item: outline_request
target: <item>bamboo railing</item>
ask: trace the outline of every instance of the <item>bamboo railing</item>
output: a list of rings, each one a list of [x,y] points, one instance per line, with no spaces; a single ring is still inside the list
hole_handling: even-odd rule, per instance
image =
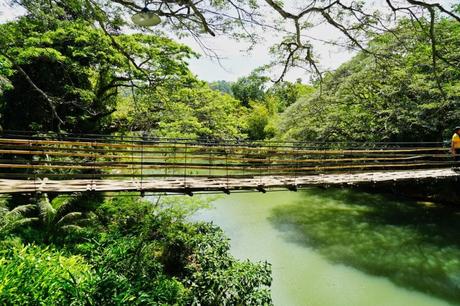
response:
[[[186,139],[154,139],[135,137],[92,137],[86,136],[72,137],[17,135],[4,135],[0,140],[0,179],[30,179],[45,178],[67,180],[86,178],[108,178],[113,179],[142,178],[205,177],[254,177],[270,175],[291,176],[331,173],[350,173],[376,171],[387,171],[452,167],[454,163],[447,147],[440,143],[311,143],[262,142],[256,143],[240,141],[194,141]]]

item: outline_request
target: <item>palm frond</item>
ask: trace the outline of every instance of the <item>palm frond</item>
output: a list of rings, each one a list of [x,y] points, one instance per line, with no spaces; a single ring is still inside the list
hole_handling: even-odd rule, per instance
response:
[[[72,231],[78,231],[82,229],[83,228],[77,225],[72,224],[70,225],[65,225],[61,227],[60,226],[60,230],[67,231],[67,232]]]
[[[83,215],[83,213],[79,212],[73,212],[69,213],[64,216],[58,221],[56,223],[57,226],[80,219]]]
[[[52,207],[56,210],[56,215],[60,215],[64,214],[67,209],[72,205],[72,200],[71,202],[70,198],[64,198],[59,196],[54,199],[51,202]]]
[[[36,205],[32,204],[28,204],[26,205],[22,205],[18,206],[11,210],[12,211],[7,212],[8,215],[21,215],[21,216],[26,213],[30,211],[35,208],[36,208]]]
[[[47,195],[46,194],[42,196],[41,196],[39,200],[38,201],[38,206],[40,211],[40,215],[42,218],[46,223],[50,223],[54,218],[56,213],[56,211],[52,206],[49,200]]]
[[[22,217],[19,215],[13,215],[3,220],[7,221],[2,224],[0,224],[0,233],[4,234],[8,233],[21,226],[26,225],[38,220],[38,218],[26,218]]]
[[[73,223],[75,224],[82,225],[87,225],[91,223],[91,222],[95,220],[91,218],[82,218],[77,220]]]
[[[39,218],[33,217],[29,218],[24,218],[16,220],[13,223],[12,221],[12,226],[15,228],[20,226],[29,224],[33,222],[35,222],[39,220]]]

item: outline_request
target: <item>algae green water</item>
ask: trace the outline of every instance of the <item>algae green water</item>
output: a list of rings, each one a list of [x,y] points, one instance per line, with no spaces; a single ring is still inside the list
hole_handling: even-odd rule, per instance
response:
[[[222,197],[213,204],[213,209],[202,211],[194,218],[211,221],[222,227],[231,240],[232,252],[237,258],[271,262],[273,271],[272,297],[275,305],[341,305],[345,306],[374,305],[460,305],[460,210],[427,203],[394,200],[387,197],[344,189],[309,189],[298,193],[286,192],[234,194]]]

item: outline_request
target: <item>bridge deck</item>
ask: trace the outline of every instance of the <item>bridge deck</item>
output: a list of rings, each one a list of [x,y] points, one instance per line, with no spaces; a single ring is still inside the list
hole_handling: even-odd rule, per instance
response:
[[[264,191],[271,188],[287,188],[293,190],[307,186],[326,185],[345,185],[452,177],[460,175],[451,170],[451,166],[460,166],[460,162],[453,160],[448,147],[443,143],[303,143],[264,142],[257,143],[234,141],[212,142],[171,139],[126,139],[122,137],[95,139],[39,135],[21,139],[14,135],[0,135],[0,193],[61,192],[80,192],[89,190],[98,192],[137,191],[187,193],[207,191],[255,190]]]
[[[166,192],[188,193],[200,191],[223,191],[227,192],[233,190],[258,190],[263,191],[270,188],[284,188],[293,189],[312,186],[356,185],[360,184],[384,182],[429,179],[439,179],[460,176],[460,174],[450,169],[427,169],[425,170],[391,171],[368,172],[349,174],[329,174],[307,175],[295,177],[291,176],[264,176],[249,178],[216,178],[196,177],[161,179],[109,180],[99,179],[51,180],[47,179],[27,180],[0,179],[0,193],[54,192],[71,192],[94,191],[98,192],[133,191]]]

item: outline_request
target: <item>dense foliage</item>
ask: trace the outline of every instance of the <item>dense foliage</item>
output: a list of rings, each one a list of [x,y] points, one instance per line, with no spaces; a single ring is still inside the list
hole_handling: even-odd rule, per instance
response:
[[[271,86],[261,68],[233,83],[221,81],[208,84],[197,79],[188,68],[187,59],[197,56],[191,49],[156,32],[130,33],[124,32],[126,8],[139,9],[134,1],[21,0],[14,2],[27,10],[26,15],[0,26],[0,129],[68,133],[121,133],[145,132],[152,137],[176,137],[218,141],[230,138],[236,139],[265,140],[273,138],[305,140],[427,141],[443,139],[460,120],[460,56],[460,25],[454,19],[418,20],[418,28],[409,20],[399,21],[396,28],[381,35],[365,33],[372,37],[368,47],[336,71],[324,76],[322,83],[315,87],[296,82],[281,82]],[[68,196],[40,195],[34,198],[24,195],[0,205],[0,304],[187,305],[270,305],[270,264],[238,261],[229,254],[229,242],[221,230],[212,224],[191,222],[186,219],[202,205],[189,200],[141,199],[131,195],[105,198],[89,193]],[[213,32],[213,24],[240,37],[238,18],[227,23],[222,15],[211,16],[200,1],[167,1],[180,12],[185,8],[198,20],[183,18],[174,29]],[[288,66],[308,62],[311,69],[316,68],[309,45],[297,35],[285,37],[278,53]],[[283,17],[296,21],[296,31],[310,27],[307,23],[298,24],[302,16],[286,15],[284,8],[272,1],[265,1]],[[329,9],[319,10],[329,24],[339,2],[335,1]],[[219,10],[229,10],[228,1],[211,1],[209,7]],[[237,1],[255,12],[261,8],[255,0]],[[313,236],[314,244],[330,246],[327,237]],[[363,34],[351,32],[352,46],[361,47],[354,38],[361,38]],[[363,7],[355,6],[351,11],[359,15]],[[254,15],[236,8],[253,21]],[[368,21],[361,30],[376,22]],[[170,21],[178,17],[171,12]],[[339,14],[344,22],[350,18]]]
[[[3,95],[0,97],[3,129],[80,132],[103,132],[112,129],[110,116],[116,109],[119,90],[129,88],[143,88],[147,86],[165,86],[173,81],[177,87],[181,81],[192,77],[184,60],[193,55],[190,49],[163,37],[136,34],[130,35],[120,35],[110,38],[101,30],[83,21],[53,21],[45,26],[43,22],[24,17],[17,21],[0,25],[0,30],[3,34],[0,39],[0,67],[4,67],[0,72],[7,81],[8,87],[3,86]],[[124,54],[136,54],[137,61],[143,61],[142,70],[137,69]],[[119,46],[123,48],[121,52]]]
[[[84,305],[91,303],[94,292],[94,278],[91,273],[91,266],[79,255],[68,255],[52,247],[42,246],[31,244],[24,245],[18,238],[0,242],[0,304],[5,305],[26,305],[30,304],[53,305]]]
[[[306,97],[310,95],[314,92],[314,87],[309,85],[303,84],[300,78],[294,83],[286,81],[271,84],[269,78],[264,75],[264,69],[257,69],[249,75],[240,78],[235,82],[225,82],[221,81],[210,84],[212,88],[224,92],[230,92],[233,96],[238,101],[245,113],[242,118],[245,124],[241,126],[242,130],[249,140],[266,140],[274,137],[278,126],[279,116],[286,108],[302,97]]]
[[[394,31],[375,37],[370,46],[371,50],[379,56],[363,52],[324,78],[322,89],[313,96],[301,99],[289,107],[283,115],[279,130],[281,137],[288,139],[336,141],[356,140],[387,141],[439,141],[449,137],[452,128],[460,122],[460,68],[458,64],[460,60],[460,23],[447,19],[441,19],[436,24],[437,41],[443,46],[437,52],[442,59],[433,68],[430,41],[413,31],[408,21],[400,23]]]
[[[50,202],[44,197],[38,199],[35,222],[25,222],[3,232],[0,238],[1,249],[0,282],[0,301],[17,305],[28,304],[81,304],[110,305],[116,304],[147,305],[266,305],[271,304],[269,288],[271,282],[270,267],[267,263],[257,264],[237,261],[229,253],[229,242],[220,229],[208,223],[191,223],[185,220],[189,214],[207,203],[194,201],[180,204],[175,201],[157,199],[155,206],[152,202],[133,197],[122,196],[107,199],[100,203],[92,203],[93,209],[85,225],[80,227],[64,225],[62,220],[71,219],[68,213],[55,222],[54,232],[61,235],[43,235],[43,231],[47,230],[39,219],[43,219],[43,205],[55,210],[68,200],[59,196]],[[23,219],[27,213],[33,216],[33,212],[24,210]],[[186,210],[180,205],[187,205]]]
[[[48,21],[57,18],[61,20],[80,18],[92,24],[96,23],[110,32],[116,32],[122,29],[147,32],[151,30],[136,26],[128,17],[146,8],[161,19],[160,25],[155,27],[155,31],[175,34],[180,37],[189,35],[201,46],[206,54],[218,57],[218,53],[208,47],[206,38],[220,36],[237,41],[245,41],[249,50],[269,35],[263,35],[270,30],[270,40],[276,44],[270,49],[274,59],[270,65],[280,68],[280,81],[291,68],[300,68],[308,72],[319,74],[321,69],[316,52],[318,40],[357,50],[366,50],[370,34],[379,34],[393,27],[396,22],[409,16],[413,21],[410,26],[418,35],[422,35],[431,41],[433,46],[439,45],[431,25],[439,16],[448,17],[460,22],[460,5],[454,1],[435,2],[424,0],[386,0],[376,5],[371,1],[354,1],[310,0],[297,2],[278,0],[189,0],[185,1],[163,0],[152,1],[132,0],[5,0],[14,8],[19,7],[35,18]],[[333,37],[337,35],[341,36],[340,42],[332,41],[330,34],[323,37],[314,37],[323,30],[334,32]],[[430,19],[429,28],[418,21],[423,16]],[[321,29],[312,37],[309,32],[315,29]],[[432,52],[434,57],[439,58],[436,52]]]
[[[187,87],[177,85],[174,89],[162,88],[146,91],[136,96],[136,103],[127,99],[120,103],[118,111],[114,115],[115,121],[124,122],[124,128],[130,127],[139,130],[149,131],[151,135],[164,137],[219,140],[233,138],[245,138],[244,131],[245,123],[241,118],[247,111],[230,95],[213,90],[205,83],[196,81],[193,86]]]

